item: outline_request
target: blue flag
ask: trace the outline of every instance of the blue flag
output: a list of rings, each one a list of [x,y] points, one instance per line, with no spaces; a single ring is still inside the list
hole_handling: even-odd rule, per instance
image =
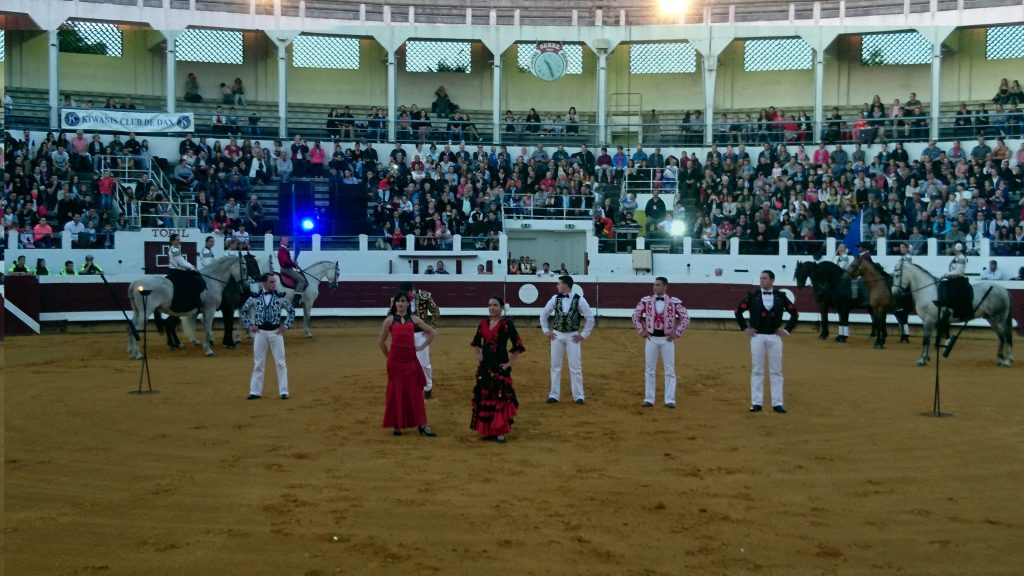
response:
[[[847,234],[843,241],[849,252],[851,254],[855,256],[859,255],[859,246],[861,242],[862,213],[858,213],[857,217],[853,221],[848,228]]]

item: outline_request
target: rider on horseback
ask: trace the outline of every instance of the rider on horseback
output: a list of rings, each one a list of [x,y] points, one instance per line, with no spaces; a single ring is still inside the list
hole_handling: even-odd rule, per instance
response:
[[[170,245],[168,249],[169,265],[169,271],[166,277],[177,287],[181,287],[181,290],[176,289],[172,309],[179,310],[198,308],[202,293],[205,289],[205,282],[195,266],[189,262],[183,253],[179,234],[172,233],[170,237]]]
[[[289,239],[287,236],[282,236],[280,240],[280,245],[277,252],[278,262],[281,270],[281,274],[291,280],[294,284],[293,306],[297,307],[301,304],[302,294],[308,285],[305,277],[298,265],[292,258],[288,249]]]
[[[972,313],[973,291],[969,282],[965,275],[968,259],[963,253],[964,245],[960,242],[956,242],[953,246],[953,258],[949,265],[948,272],[940,281],[938,287],[938,297],[935,305],[947,308],[954,317],[961,318],[969,318]]]

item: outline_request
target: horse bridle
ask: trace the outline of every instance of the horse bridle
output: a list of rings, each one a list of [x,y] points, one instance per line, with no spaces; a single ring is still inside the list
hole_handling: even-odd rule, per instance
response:
[[[248,277],[248,266],[244,259],[243,255],[239,250],[238,256],[240,269],[239,267],[241,278],[237,279],[236,282],[240,282],[244,279]],[[229,276],[229,280],[224,280],[208,275],[197,269],[196,271],[201,277],[213,280],[225,285],[228,285],[233,276]]]

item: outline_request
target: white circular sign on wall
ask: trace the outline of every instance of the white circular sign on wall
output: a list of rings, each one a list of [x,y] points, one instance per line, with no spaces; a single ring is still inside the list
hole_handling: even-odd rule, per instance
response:
[[[580,296],[581,297],[586,297],[584,296],[584,292],[583,290],[579,284],[574,284],[571,290],[572,294],[575,294]]]
[[[538,299],[539,293],[536,287],[532,284],[525,284],[520,287],[518,294],[520,301],[525,304],[532,304]]]

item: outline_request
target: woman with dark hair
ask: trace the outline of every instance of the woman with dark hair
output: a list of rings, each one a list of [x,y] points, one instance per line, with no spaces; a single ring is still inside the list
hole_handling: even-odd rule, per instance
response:
[[[416,315],[411,314],[407,292],[398,292],[392,300],[388,316],[384,320],[378,341],[379,348],[386,357],[388,374],[385,410],[382,427],[393,429],[394,436],[402,435],[402,429],[417,427],[420,436],[432,437],[437,436],[427,424],[423,389],[426,385],[426,377],[416,355],[417,351],[427,347],[436,335],[435,330]],[[414,331],[418,327],[427,338],[419,347],[415,344]],[[392,340],[390,350],[387,344],[389,334]]]
[[[505,435],[509,433],[517,412],[518,402],[511,377],[511,366],[518,356],[526,350],[512,321],[504,317],[504,301],[498,295],[488,298],[488,317],[480,322],[471,345],[475,350],[479,362],[474,390],[470,428],[477,432],[484,440],[495,440],[500,443],[505,442]]]
[[[34,271],[36,276],[49,275],[49,272],[46,263],[45,259],[41,258],[37,258],[37,263]]]

